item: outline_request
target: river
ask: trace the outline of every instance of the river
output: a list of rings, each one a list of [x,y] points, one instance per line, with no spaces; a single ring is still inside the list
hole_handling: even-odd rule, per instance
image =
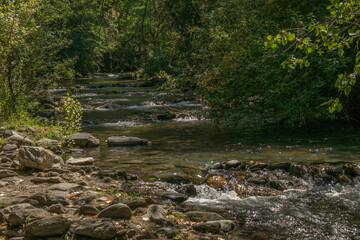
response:
[[[358,129],[351,127],[336,127],[288,132],[281,130],[263,133],[253,133],[231,128],[218,128],[209,121],[197,118],[204,106],[196,101],[190,94],[177,91],[165,91],[156,86],[146,86],[144,82],[125,78],[119,79],[117,75],[111,75],[105,78],[82,79],[75,82],[76,94],[84,106],[83,131],[91,133],[101,141],[101,148],[87,149],[85,155],[95,157],[97,165],[103,168],[119,169],[136,174],[145,181],[155,181],[169,175],[190,176],[196,181],[201,179],[201,169],[218,162],[236,159],[243,161],[311,163],[349,161],[356,162],[360,161],[360,135]],[[246,226],[237,239],[245,238],[254,233],[264,234],[272,239],[359,239],[360,219],[360,183],[357,179],[351,184],[317,185],[308,179],[304,179],[308,187],[304,189],[288,189],[279,196],[239,198],[233,189],[216,190],[206,185],[196,185],[198,195],[189,199],[185,204],[190,207],[223,211],[225,209]],[[105,141],[109,137],[118,135],[140,137],[151,141],[152,145],[137,147],[107,147]],[[64,88],[59,88],[54,91],[59,95],[67,90]],[[170,112],[175,113],[172,117]]]

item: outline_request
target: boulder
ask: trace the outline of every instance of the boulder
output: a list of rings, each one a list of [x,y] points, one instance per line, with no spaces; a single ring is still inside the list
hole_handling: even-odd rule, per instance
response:
[[[66,161],[66,164],[71,165],[81,166],[88,165],[93,165],[94,163],[94,158],[90,157],[84,158],[77,158],[69,157],[71,158]]]
[[[76,133],[69,136],[69,138],[73,141],[76,146],[83,147],[97,147],[100,145],[100,141],[92,135],[88,133]]]
[[[37,237],[47,237],[61,235],[65,233],[68,230],[69,226],[69,222],[64,217],[59,216],[55,217],[49,217],[41,219],[26,225],[26,231],[31,235]]]
[[[116,136],[111,136],[113,137],[109,137],[106,141],[108,145],[108,146],[112,147],[113,146],[129,146],[142,145],[146,145],[151,143],[148,140],[139,138],[137,137]]]
[[[224,218],[218,214],[213,212],[208,212],[194,211],[190,211],[192,212],[187,212],[186,215],[193,221],[211,221],[224,220]]]
[[[153,221],[159,219],[161,219],[166,218],[167,212],[168,211],[158,205],[152,204],[154,205],[149,206],[148,210],[147,208],[147,213],[142,217],[147,218]]]
[[[111,220],[105,219],[89,219],[82,222],[75,228],[74,233],[81,236],[98,239],[111,239],[115,237],[117,232],[116,228],[114,224]]]
[[[22,145],[32,145],[33,143],[30,139],[20,135],[16,134],[14,135],[13,135],[6,139],[7,140],[3,143],[6,144],[14,144],[18,146],[19,148]]]
[[[1,148],[1,151],[8,152],[12,152],[16,150],[17,148],[18,150],[18,146],[15,144],[7,144],[5,142]]]
[[[5,209],[4,210],[5,213],[9,214],[7,221],[10,225],[15,226],[22,225],[25,221],[29,219],[32,220],[41,219],[46,217],[50,217],[51,215],[50,213],[43,209],[33,207],[33,206],[27,203],[22,203],[24,204],[19,204],[9,207]]]
[[[18,150],[17,154],[17,158],[22,166],[32,168],[45,170],[43,169],[49,169],[53,167],[53,165],[58,164],[56,163],[64,164],[63,159],[59,156],[58,156],[49,150],[45,149],[41,147],[35,147],[23,146]]]
[[[84,205],[80,207],[79,207],[76,212],[77,213],[80,215],[89,215],[91,216],[96,215],[100,212],[99,211],[95,206],[91,205]]]
[[[133,210],[140,207],[146,207],[147,205],[147,203],[145,199],[144,198],[135,196],[136,197],[130,196],[124,196],[113,200],[112,204],[122,203],[127,205],[127,206]]]
[[[115,204],[110,206],[106,208],[98,214],[98,217],[108,218],[119,219],[130,219],[132,215],[131,209],[126,205],[124,204],[118,203],[120,204]]]

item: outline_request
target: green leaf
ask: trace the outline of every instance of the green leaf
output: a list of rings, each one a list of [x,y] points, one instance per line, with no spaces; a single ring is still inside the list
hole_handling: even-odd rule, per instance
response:
[[[348,85],[349,86],[345,87],[344,92],[347,97],[351,91],[351,87]]]

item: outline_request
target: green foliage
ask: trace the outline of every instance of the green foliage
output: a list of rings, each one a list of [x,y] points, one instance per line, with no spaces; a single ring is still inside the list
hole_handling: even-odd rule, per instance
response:
[[[66,93],[66,94],[62,99],[60,103],[61,103],[61,105],[60,110],[61,108],[60,117],[60,123],[62,128],[65,135],[67,135],[81,131],[82,108],[82,107],[81,103],[77,100],[75,95],[71,97],[70,93]]]
[[[285,30],[281,31],[276,37],[268,36],[264,46],[269,49],[276,49],[285,46],[284,52],[289,53],[287,59],[281,64],[284,68],[288,67],[292,69],[298,68],[316,68],[315,58],[328,59],[333,62],[333,74],[329,78],[329,84],[328,88],[335,86],[338,90],[337,97],[333,95],[330,99],[325,102],[322,106],[327,106],[330,113],[345,111],[349,115],[354,115],[354,104],[358,105],[357,91],[353,97],[350,94],[356,85],[360,67],[359,59],[360,53],[358,46],[360,34],[360,27],[359,23],[360,17],[360,4],[358,0],[344,1],[332,0],[331,5],[326,8],[330,14],[324,21],[320,22],[313,21],[306,26],[295,29]],[[347,105],[344,110],[343,104]]]

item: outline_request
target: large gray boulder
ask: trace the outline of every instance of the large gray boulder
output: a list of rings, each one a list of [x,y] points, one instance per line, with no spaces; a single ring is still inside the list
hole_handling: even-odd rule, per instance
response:
[[[136,137],[117,136],[111,136],[113,137],[109,137],[106,141],[108,145],[108,146],[112,147],[113,146],[128,146],[143,145],[147,145],[152,143],[147,140]]]
[[[75,234],[91,238],[100,239],[111,239],[115,237],[117,232],[116,228],[114,224],[111,220],[105,219],[89,219],[80,223],[75,229]]]
[[[58,216],[56,217],[48,217],[31,223],[26,226],[26,231],[31,235],[37,237],[48,237],[61,235],[65,233],[68,230],[69,226],[69,222],[64,217]]]
[[[76,146],[83,147],[97,147],[100,145],[100,141],[92,135],[88,133],[76,133],[69,136],[69,138],[73,141]]]
[[[17,158],[22,166],[31,168],[40,169],[45,170],[43,169],[48,169],[52,168],[54,164],[60,163],[62,166],[64,163],[63,159],[59,156],[58,156],[51,151],[43,148],[41,147],[36,147],[24,146],[20,148],[19,149],[17,153]]]

